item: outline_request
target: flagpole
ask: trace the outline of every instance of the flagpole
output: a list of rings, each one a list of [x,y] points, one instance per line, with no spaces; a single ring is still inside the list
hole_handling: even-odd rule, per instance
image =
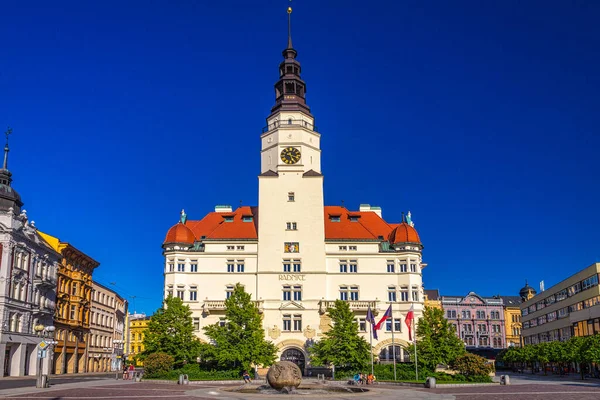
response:
[[[372,340],[373,336],[373,325],[371,322],[370,337],[370,344],[371,362],[371,374],[374,375],[374,367],[373,362],[374,364]]]
[[[414,316],[412,321],[413,329],[413,337],[414,343],[415,361],[415,365],[416,379],[418,382],[418,370],[417,355],[416,336],[415,324],[415,320]]]
[[[392,341],[392,349],[393,361],[394,377],[394,381],[396,381],[396,357],[395,353],[394,336],[395,323],[393,315],[393,303],[392,306],[391,319],[392,325],[391,323]]]

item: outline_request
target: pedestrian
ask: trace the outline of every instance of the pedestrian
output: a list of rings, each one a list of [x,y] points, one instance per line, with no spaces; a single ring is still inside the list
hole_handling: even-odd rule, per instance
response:
[[[128,368],[127,364],[124,363],[123,368],[123,380],[128,380]]]
[[[374,379],[374,375],[371,373],[369,373],[367,377],[367,382],[368,386],[369,384],[373,384]]]
[[[248,371],[244,371],[243,373],[243,377],[244,383],[250,383],[251,380]]]
[[[128,372],[129,370],[129,380],[133,380],[135,369],[134,365],[132,364],[130,364],[129,367]]]

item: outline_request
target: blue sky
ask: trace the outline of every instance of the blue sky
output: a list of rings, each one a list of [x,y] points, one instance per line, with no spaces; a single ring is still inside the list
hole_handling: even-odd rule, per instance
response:
[[[294,3],[293,37],[307,85],[307,97],[322,135],[325,204],[357,208],[361,202],[381,206],[386,220],[399,222],[402,211],[410,210],[425,247],[424,284],[448,294],[516,295],[526,279],[535,286],[543,279],[548,287],[600,259],[599,163],[600,3],[592,1],[411,1],[299,0]],[[288,1],[108,1],[100,2],[2,2],[0,32],[0,125],[13,127],[9,168],[30,217],[42,231],[61,237],[102,263],[93,276],[101,283],[114,286],[126,297],[135,296],[135,310],[150,313],[159,306],[162,292],[162,240],[183,207],[191,219],[200,219],[217,204],[256,205],[261,130],[274,100],[273,86],[286,39]]]

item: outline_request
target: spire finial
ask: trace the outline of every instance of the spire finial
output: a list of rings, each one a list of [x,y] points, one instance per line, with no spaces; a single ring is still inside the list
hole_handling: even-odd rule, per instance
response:
[[[6,142],[4,150],[4,156],[3,169],[7,169],[8,158],[9,146],[9,135],[12,134],[12,128],[8,127],[5,133],[6,138]]]
[[[288,16],[288,47],[289,49],[293,48],[292,42],[291,31],[291,15],[292,11],[291,2],[293,0],[290,0],[290,7],[289,5],[287,10]]]

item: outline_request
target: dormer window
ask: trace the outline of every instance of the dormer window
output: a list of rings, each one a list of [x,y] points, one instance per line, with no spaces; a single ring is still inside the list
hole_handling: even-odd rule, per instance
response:
[[[243,216],[242,219],[243,222],[252,222],[253,220],[253,216]]]
[[[357,222],[359,221],[359,217],[355,216],[350,216],[349,219],[351,222]]]
[[[234,217],[232,216],[225,216],[224,219],[225,222],[232,222],[234,221]]]
[[[331,222],[340,222],[341,220],[341,216],[339,215],[330,215],[329,217]]]

